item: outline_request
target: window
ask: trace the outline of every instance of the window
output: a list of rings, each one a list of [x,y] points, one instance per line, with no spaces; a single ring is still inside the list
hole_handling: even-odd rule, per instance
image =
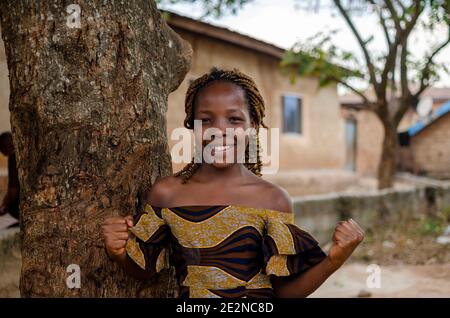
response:
[[[302,134],[302,100],[300,97],[291,95],[283,95],[282,98],[283,123],[283,133],[293,133]]]

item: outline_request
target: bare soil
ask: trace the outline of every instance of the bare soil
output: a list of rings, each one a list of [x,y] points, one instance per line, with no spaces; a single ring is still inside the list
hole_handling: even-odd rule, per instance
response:
[[[317,290],[309,297],[441,297],[450,298],[450,244],[443,245],[436,242],[436,238],[441,235],[448,224],[448,216],[440,216],[438,217],[425,217],[408,221],[401,224],[390,224],[376,229],[366,234],[366,238],[357,249],[350,259]],[[369,276],[374,272],[368,272],[370,264],[375,264],[379,266],[380,280],[380,288],[372,288],[366,283]]]

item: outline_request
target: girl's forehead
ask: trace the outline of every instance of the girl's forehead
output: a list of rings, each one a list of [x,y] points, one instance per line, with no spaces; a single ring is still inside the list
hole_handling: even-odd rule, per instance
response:
[[[196,105],[201,107],[203,105],[207,106],[213,104],[225,102],[226,103],[231,103],[237,105],[246,105],[245,92],[243,88],[236,84],[228,82],[222,81],[214,81],[201,88],[197,95],[197,101]]]

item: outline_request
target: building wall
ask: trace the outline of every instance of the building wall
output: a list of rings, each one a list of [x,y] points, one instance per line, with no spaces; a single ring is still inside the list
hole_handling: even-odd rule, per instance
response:
[[[418,172],[425,172],[430,175],[434,175],[438,176],[443,175],[450,176],[450,114],[448,113],[437,120],[416,135],[411,138],[410,147],[414,161],[414,165]]]
[[[183,121],[185,117],[184,106],[184,99],[188,86],[189,80],[205,74],[214,66],[231,69],[235,67],[252,77],[255,81],[265,101],[266,107],[266,116],[264,122],[270,127],[280,127],[280,136],[279,147],[280,151],[279,166],[282,169],[342,168],[344,163],[344,153],[343,122],[341,117],[336,85],[331,85],[323,89],[317,90],[317,78],[299,78],[295,85],[290,84],[288,77],[281,74],[278,68],[278,59],[267,55],[214,39],[195,35],[181,30],[176,30],[184,39],[190,42],[194,51],[192,68],[179,88],[169,96],[168,119],[168,137],[174,128],[183,126]],[[282,134],[282,95],[287,93],[301,96],[303,100],[303,122],[304,134]],[[178,172],[185,164],[174,164],[173,169]],[[170,141],[168,145],[172,146],[177,141]],[[273,145],[268,145],[269,152]]]
[[[359,111],[342,108],[342,114],[345,119],[350,117],[356,120],[357,124],[356,159],[356,172],[361,175],[366,176],[376,176],[382,148],[382,143],[384,136],[383,126],[377,116],[372,112],[365,110],[359,110]]]

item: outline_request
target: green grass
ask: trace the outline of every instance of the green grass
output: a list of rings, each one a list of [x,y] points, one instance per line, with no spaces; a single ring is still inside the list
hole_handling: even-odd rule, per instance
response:
[[[440,235],[444,230],[447,225],[447,222],[440,218],[433,218],[427,217],[420,221],[422,223],[420,227],[421,233],[421,234],[426,235]]]

